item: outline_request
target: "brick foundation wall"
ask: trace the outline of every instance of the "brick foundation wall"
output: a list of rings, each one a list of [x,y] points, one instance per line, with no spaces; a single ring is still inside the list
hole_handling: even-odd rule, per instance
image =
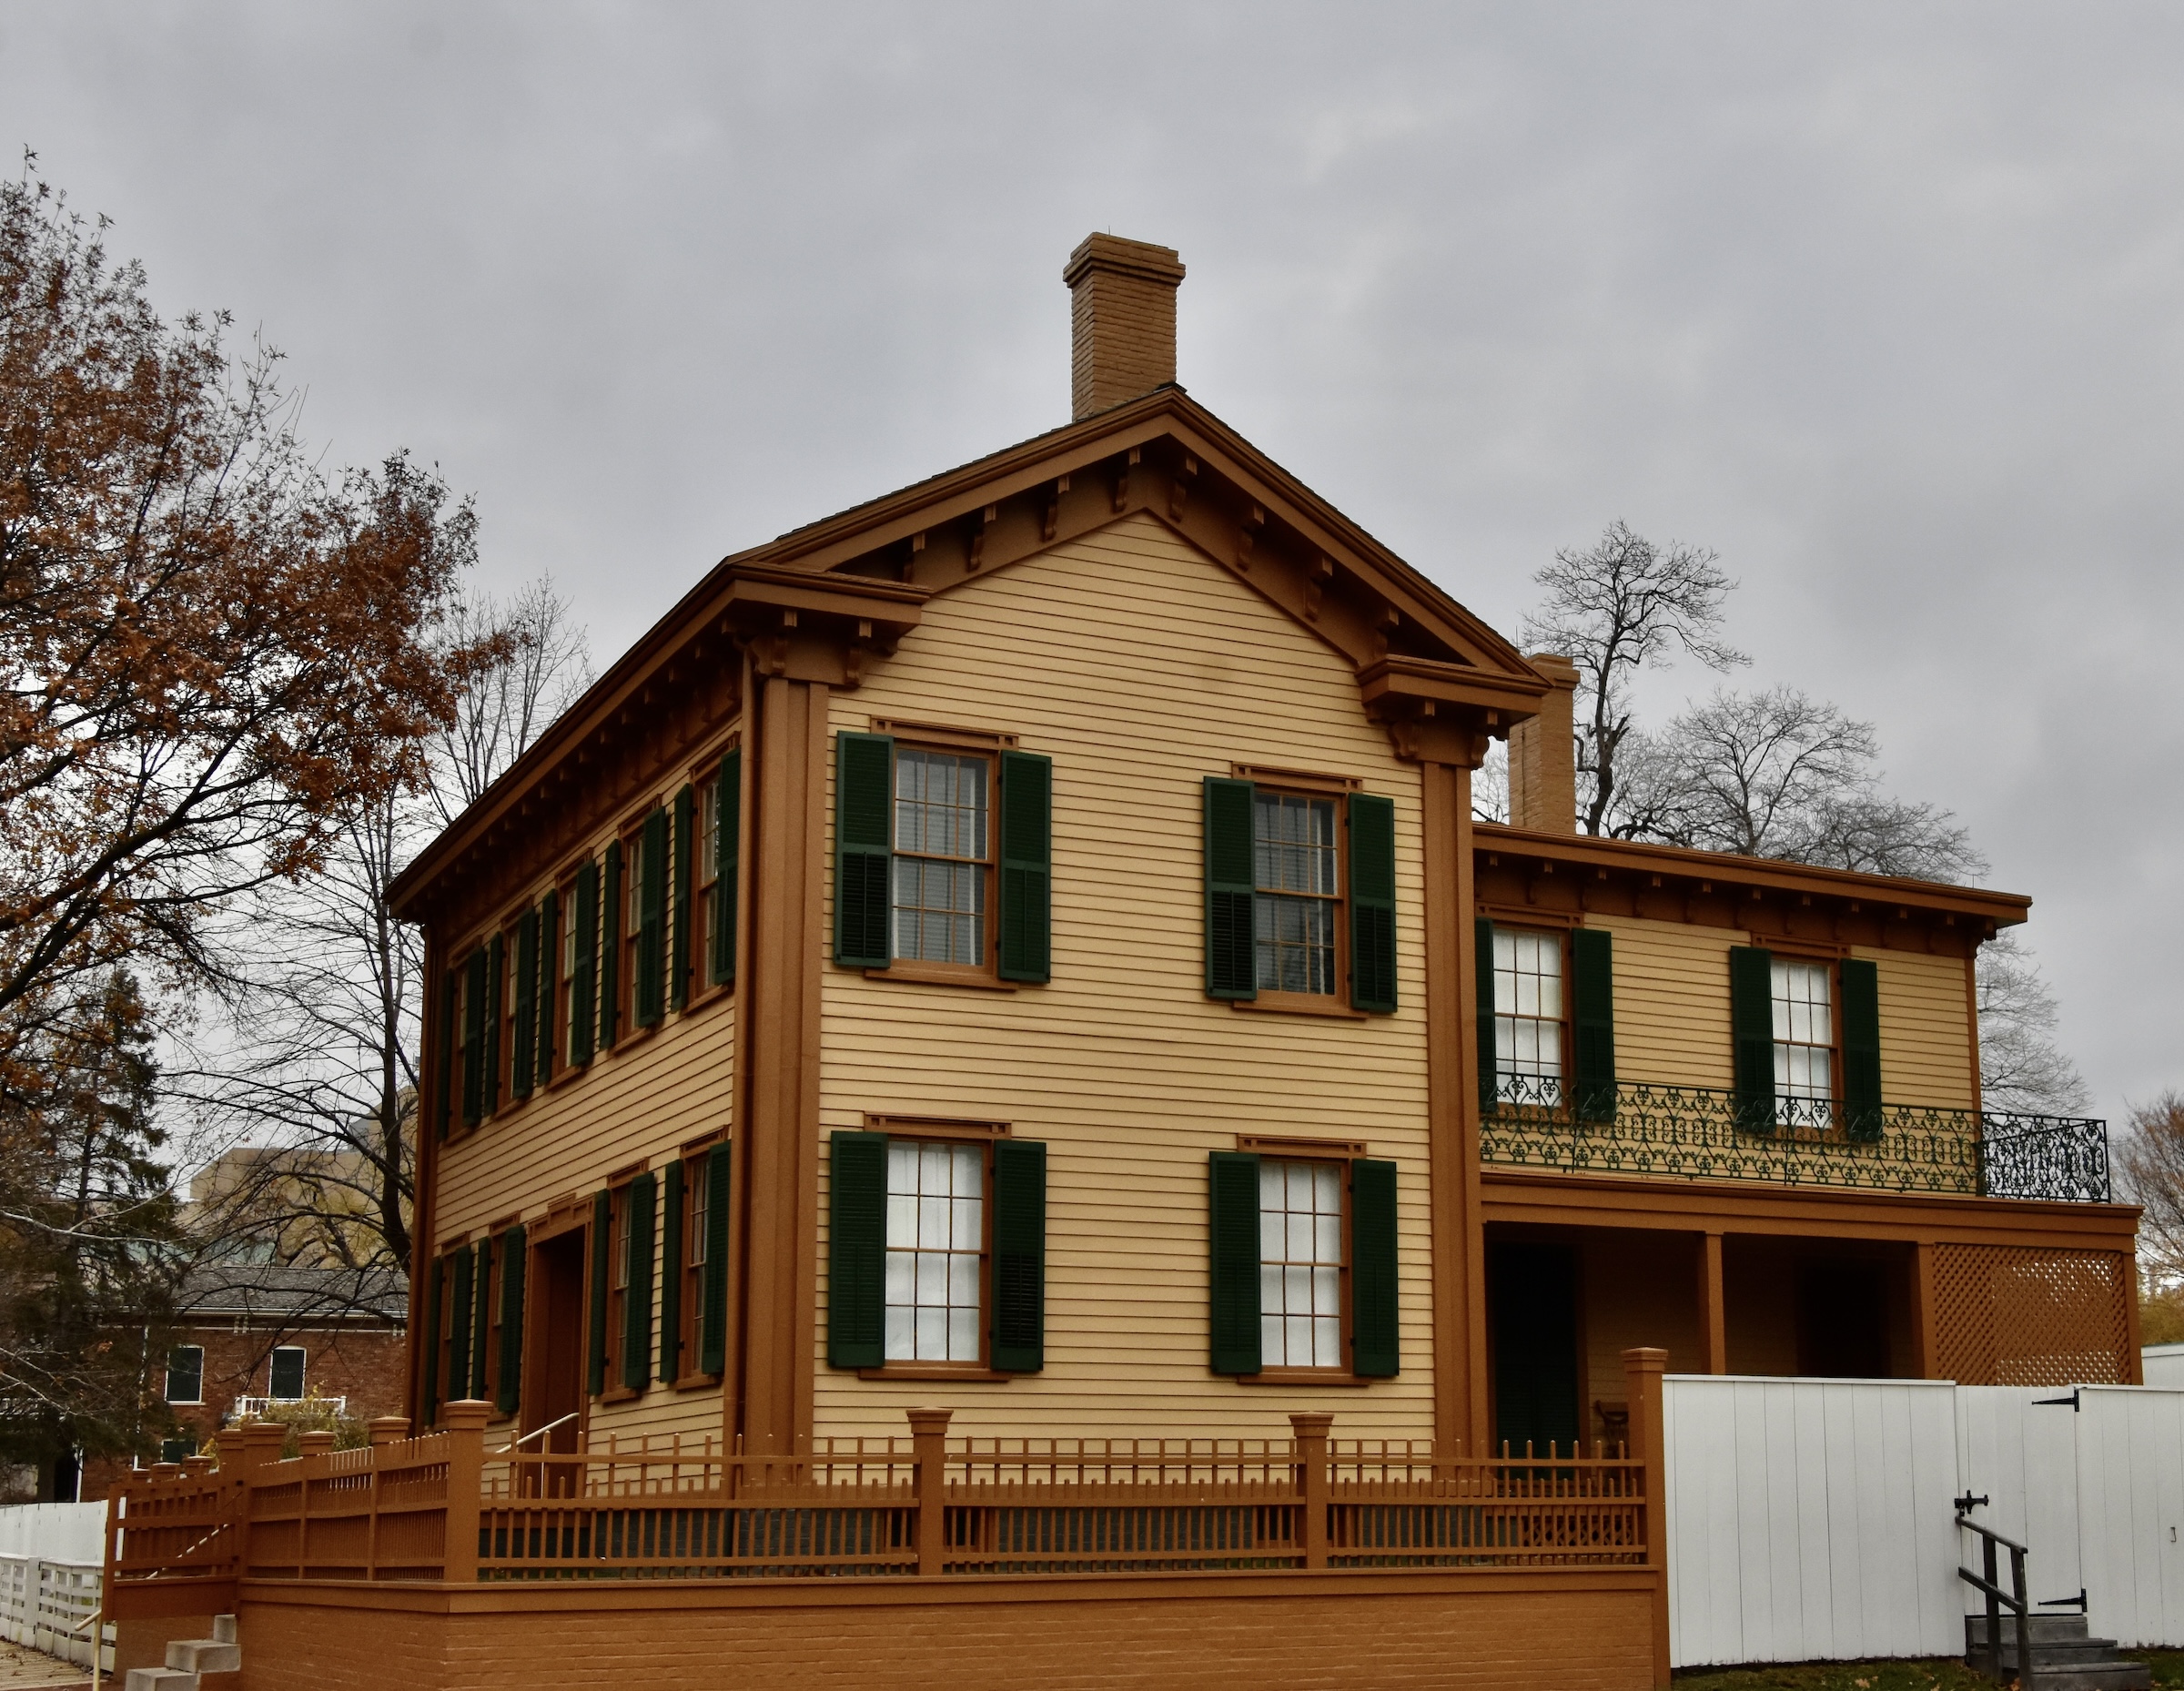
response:
[[[242,1599],[243,1691],[282,1691],[299,1684],[331,1691],[479,1691],[624,1683],[661,1691],[747,1684],[946,1691],[1021,1686],[1057,1691],[1176,1686],[1196,1691],[1309,1691],[1321,1687],[1556,1687],[1558,1691],[1643,1691],[1653,1684],[1652,1581],[1646,1570],[1551,1569],[1523,1572],[1353,1573],[966,1579],[927,1582],[651,1583],[612,1589],[244,1585]]]

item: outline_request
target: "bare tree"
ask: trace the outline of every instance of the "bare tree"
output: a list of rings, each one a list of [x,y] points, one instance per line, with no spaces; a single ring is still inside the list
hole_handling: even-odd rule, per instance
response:
[[[1790,687],[1744,694],[1717,690],[1708,701],[1683,712],[1657,737],[1634,732],[1628,737],[1623,824],[1632,834],[1703,849],[1817,864],[1869,873],[1956,882],[1987,866],[1950,813],[1935,805],[1894,800],[1879,788],[1878,741],[1873,726]]]
[[[1976,967],[1976,997],[1980,1050],[1981,1097],[1987,1109],[2061,1115],[2081,1114],[2089,1105],[2089,1091],[2075,1065],[2055,1040],[2058,1018],[2056,1001],[2026,943],[2015,932],[2006,932],[1981,945]]]
[[[1722,603],[1735,583],[1718,568],[1715,552],[1674,542],[1660,549],[1617,520],[1589,551],[1558,551],[1554,562],[1533,578],[1547,590],[1546,602],[1522,624],[1525,649],[1568,656],[1579,671],[1576,751],[1582,822],[1588,834],[1631,835],[1619,825],[1619,754],[1633,725],[1627,689],[1640,668],[1668,662],[1678,650],[1719,672],[1750,661],[1721,638]]]
[[[2115,1158],[2126,1195],[2142,1207],[2138,1238],[2139,1255],[2159,1290],[2173,1291],[2184,1278],[2184,1092],[2170,1088],[2146,1103],[2133,1107]]]
[[[589,680],[589,645],[564,602],[541,580],[505,606],[470,601],[451,618],[450,638],[492,655],[457,700],[456,726],[435,743],[429,798],[397,797],[351,808],[318,877],[269,890],[250,913],[257,966],[214,1049],[187,1078],[210,1148],[254,1152],[225,1159],[222,1177],[194,1216],[209,1251],[359,1268],[410,1266],[423,983],[417,932],[394,917],[387,899],[392,879],[434,833],[514,763]]]
[[[484,643],[502,655],[461,693],[453,720],[441,728],[433,747],[433,797],[442,824],[453,822],[592,682],[586,632],[573,623],[570,605],[555,592],[550,574],[535,581],[504,606],[483,595],[463,601],[449,623],[448,638],[458,647]]]

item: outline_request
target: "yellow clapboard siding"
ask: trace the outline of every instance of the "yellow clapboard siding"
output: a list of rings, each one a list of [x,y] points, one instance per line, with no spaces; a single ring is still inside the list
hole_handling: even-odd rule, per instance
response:
[[[1430,1436],[1431,1395],[1418,776],[1361,712],[1351,668],[1333,651],[1154,520],[1137,516],[928,602],[917,636],[834,704],[833,727],[862,731],[875,715],[1005,731],[1054,761],[1053,983],[1004,996],[825,972],[822,1089],[826,1128],[858,1128],[866,1110],[1000,1118],[1049,1146],[1046,1365],[1043,1374],[1001,1382],[870,1382],[825,1366],[823,1243],[815,1433],[900,1434],[907,1406],[946,1402],[960,1429],[1069,1436],[1157,1433],[1285,1434],[1290,1408],[1332,1408],[1338,1436]],[[1207,1370],[1206,1153],[1233,1148],[1239,1131],[1358,1139],[1399,1163],[1402,1373],[1361,1388],[1269,1388],[1217,1378]],[[1239,1012],[1203,997],[1202,781],[1235,762],[1352,775],[1397,803],[1400,1013],[1359,1021]]]
[[[1976,1069],[1964,958],[1860,948],[1854,955],[1876,961],[1881,1017],[1883,1092],[1887,1101],[1968,1109],[1977,1103]]]

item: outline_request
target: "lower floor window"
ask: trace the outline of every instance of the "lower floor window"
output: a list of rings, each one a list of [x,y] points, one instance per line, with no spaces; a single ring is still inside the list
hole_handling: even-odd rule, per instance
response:
[[[986,1155],[984,1147],[913,1140],[893,1140],[888,1147],[885,1356],[888,1362],[980,1362]]]
[[[1340,1367],[1345,1365],[1341,1342],[1340,1273],[1342,1262],[1342,1167],[1335,1162],[1262,1159],[1259,1165],[1261,1366]]]

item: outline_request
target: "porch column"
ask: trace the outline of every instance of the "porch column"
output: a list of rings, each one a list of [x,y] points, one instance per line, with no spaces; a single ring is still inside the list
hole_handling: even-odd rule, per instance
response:
[[[1936,1325],[1934,1262],[1935,1246],[1931,1240],[1918,1240],[1913,1246],[1911,1314],[1913,1345],[1918,1378],[1928,1379],[1941,1378]]]
[[[1704,1372],[1724,1375],[1727,1372],[1722,1233],[1711,1230],[1702,1235],[1698,1279],[1700,1321],[1704,1354]]]

